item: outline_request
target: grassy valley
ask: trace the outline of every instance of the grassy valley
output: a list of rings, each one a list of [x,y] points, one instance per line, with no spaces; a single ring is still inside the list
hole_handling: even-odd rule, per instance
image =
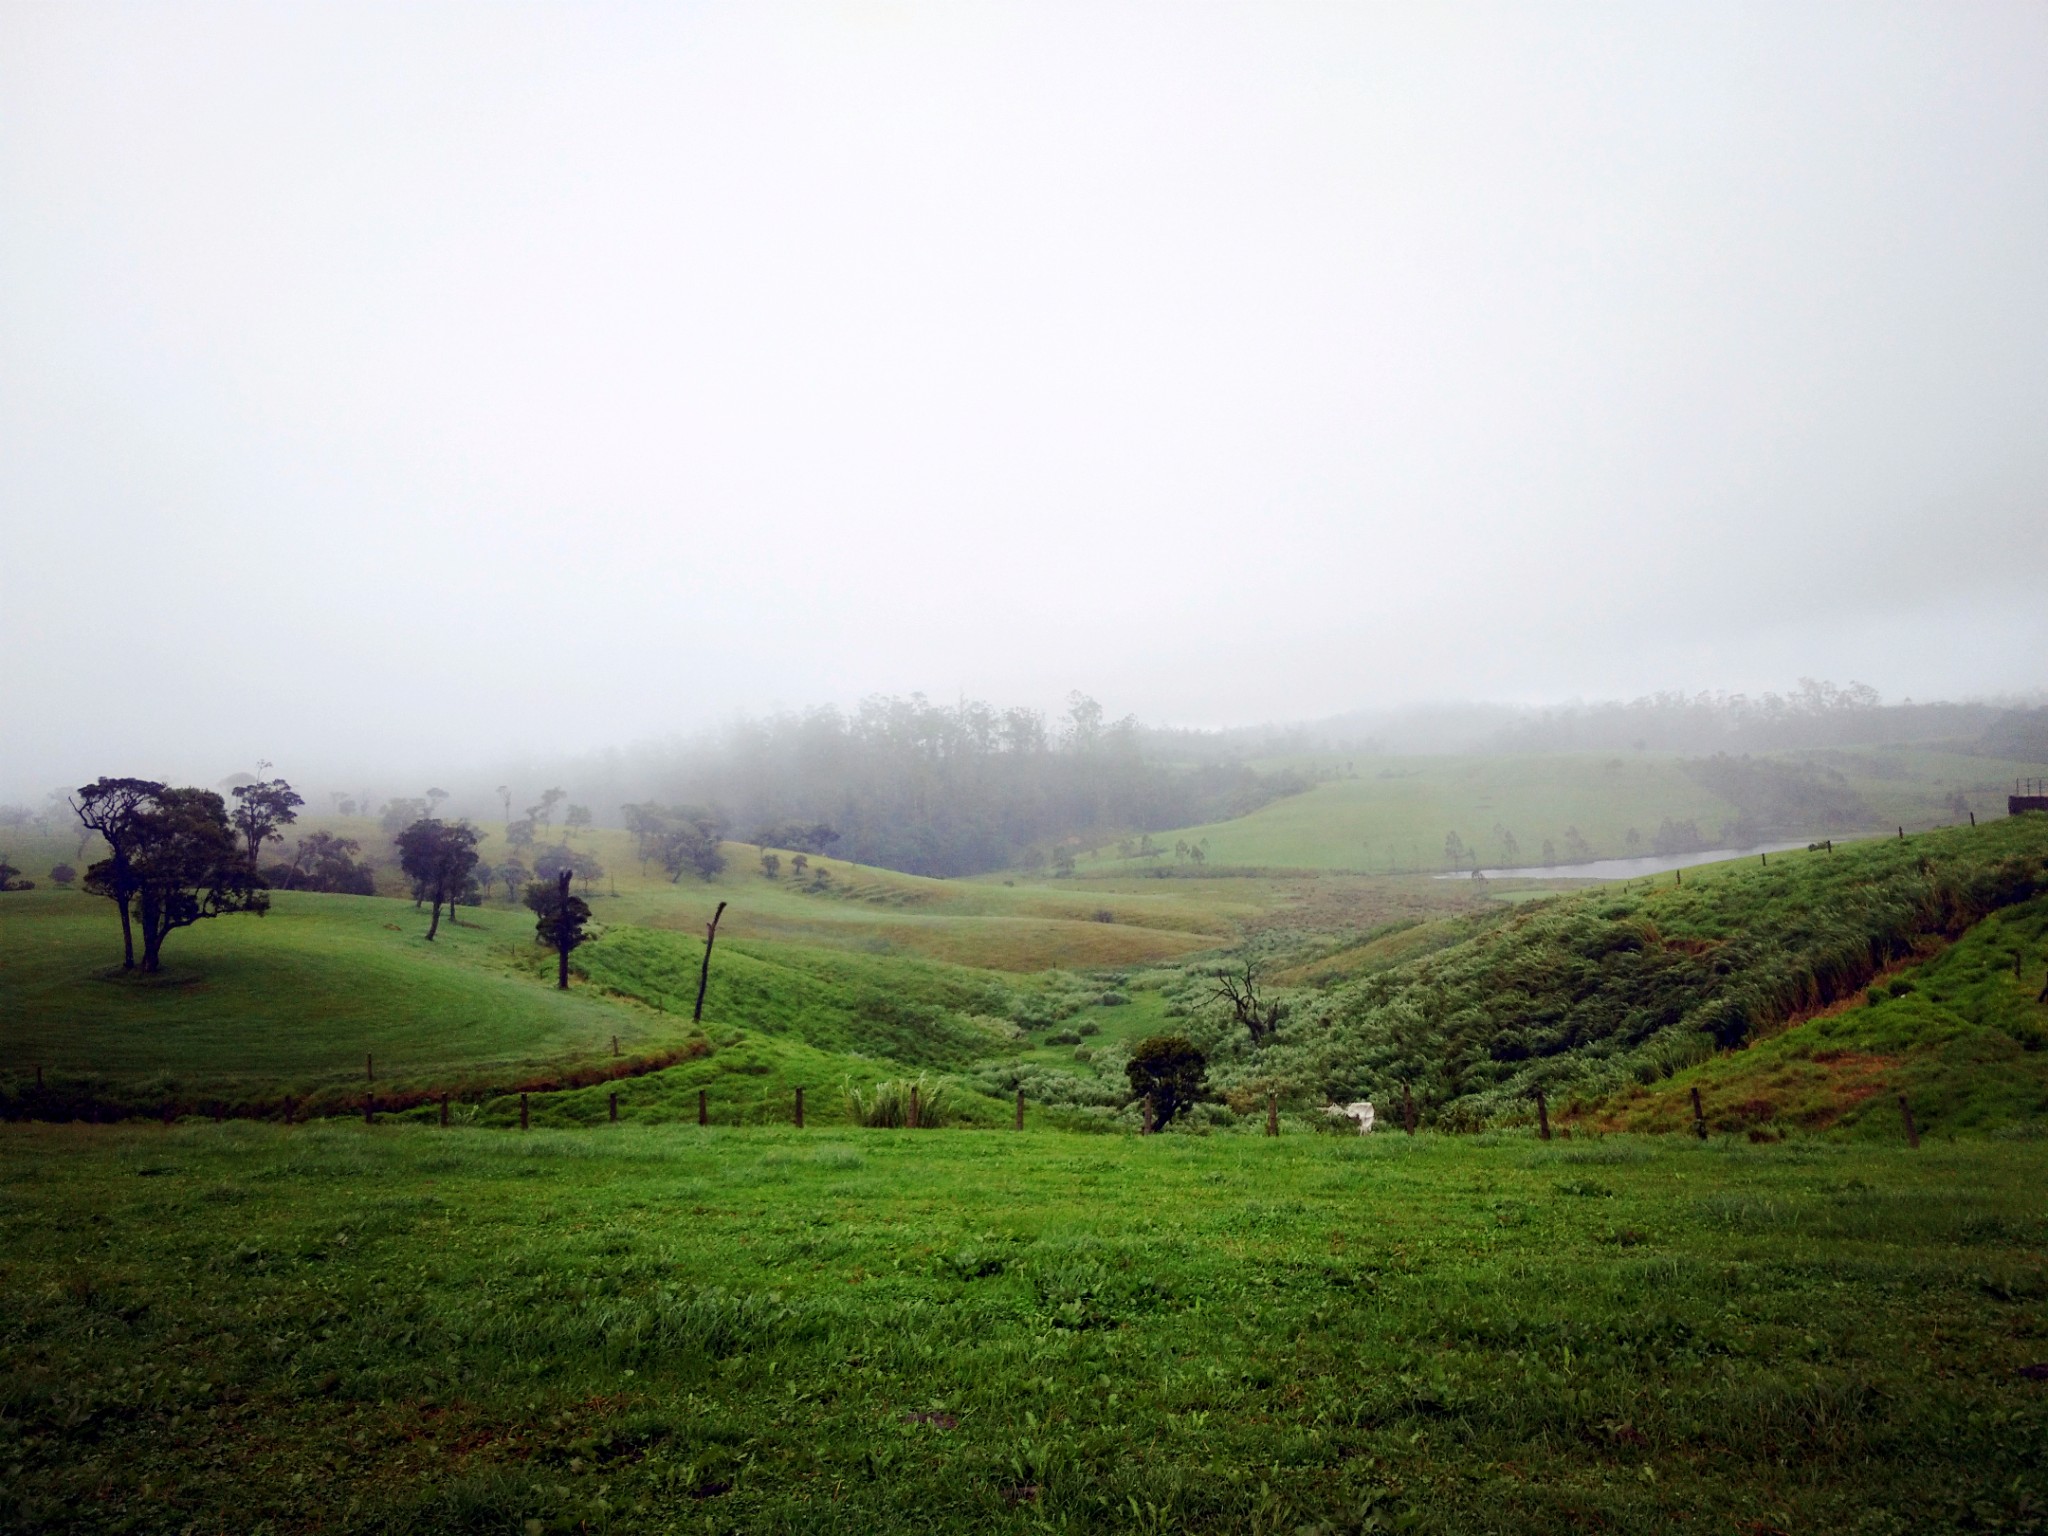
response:
[[[710,881],[642,865],[625,832],[581,831],[599,936],[576,952],[570,992],[503,889],[428,927],[387,868],[376,897],[274,892],[271,910],[175,933],[158,976],[123,975],[111,905],[50,884],[0,898],[0,1109],[20,1122],[0,1132],[0,1521],[12,1529],[709,1530],[1658,1528],[1684,1515],[1743,1528],[1893,1529],[2037,1521],[2043,1405],[2030,1370],[2048,1350],[2038,1186],[2048,1123],[2048,818],[2019,817],[1583,887],[1350,871],[1330,850],[1364,827],[1421,829],[1455,803],[1500,814],[1549,804],[1603,835],[1700,787],[1667,763],[1557,763],[1548,799],[1496,764],[1419,764],[1411,777],[1337,779],[1207,831],[1211,855],[933,880],[815,856],[799,874],[736,842]],[[1201,1045],[1213,1094],[1163,1136],[1143,1139],[1123,1068],[1140,1039],[1170,1031]],[[1258,1047],[1214,996],[1219,966],[1251,966],[1279,1024]],[[924,1129],[871,1129],[873,1106],[916,1083]],[[1380,1134],[1336,1134],[1325,1100],[1376,1100]],[[726,901],[701,1024],[693,1020],[704,923]],[[1418,1135],[1389,1130],[1404,1090],[1417,1102]],[[1556,1140],[1537,1139],[1535,1089],[1547,1092]],[[371,823],[320,822],[377,848]],[[1925,1142],[1906,1149],[1899,1094]]]

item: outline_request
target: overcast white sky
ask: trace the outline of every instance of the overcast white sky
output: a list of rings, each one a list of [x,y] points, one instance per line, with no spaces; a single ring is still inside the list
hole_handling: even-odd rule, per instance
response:
[[[1246,5],[1242,6],[0,5],[0,790],[127,772],[211,777],[264,756],[303,777],[627,741],[749,711],[915,689],[1050,704],[1076,685],[1152,721],[1218,725],[1428,698],[1544,699],[1855,678],[1917,698],[2040,687],[2048,674],[2048,5]]]

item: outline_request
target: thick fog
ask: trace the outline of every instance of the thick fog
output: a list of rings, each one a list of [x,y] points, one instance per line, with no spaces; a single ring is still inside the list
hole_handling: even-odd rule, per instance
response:
[[[1054,706],[1074,686],[1156,724],[1222,725],[1447,699],[1525,701],[1860,679],[1893,699],[2035,689],[2048,672],[2048,6],[1782,4],[1746,6],[6,6],[0,22],[0,793],[120,772],[208,781],[266,758],[305,782],[587,751],[757,711],[909,690]]]

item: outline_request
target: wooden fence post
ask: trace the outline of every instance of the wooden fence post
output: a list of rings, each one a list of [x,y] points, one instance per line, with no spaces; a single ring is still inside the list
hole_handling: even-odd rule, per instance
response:
[[[1903,827],[1899,825],[1898,832],[1898,840],[1904,841],[1904,834]]]
[[[1539,1117],[1539,1129],[1540,1139],[1548,1142],[1551,1138],[1551,1130],[1547,1112],[1547,1103],[1543,1089],[1539,1086],[1536,1091],[1536,1099]]]
[[[913,1129],[919,1128],[920,1122],[920,1097],[918,1085],[912,1083],[909,1089],[907,1127]]]
[[[283,1102],[283,1116],[285,1125],[289,1126],[294,1123],[295,1104],[291,1095],[285,1095]],[[169,1106],[166,1106],[167,1118]]]
[[[698,1096],[698,1125],[703,1126],[708,1126],[708,1091],[700,1088]]]
[[[1898,1096],[1898,1102],[1909,1147],[1917,1149],[1920,1144],[1920,1138],[1906,1096],[1901,1092]]]
[[[1674,871],[1675,879],[1675,885],[1682,888],[1682,869]]]
[[[618,1093],[614,1091],[609,1094],[609,1121],[615,1124],[618,1120]]]
[[[366,1124],[374,1124],[374,1094],[366,1094],[364,1100],[364,1119]]]
[[[444,1093],[439,1097],[439,1125],[443,1127],[448,1126],[450,1118],[450,1103],[448,1094]]]
[[[366,1083],[374,1082],[374,1061],[373,1054],[366,1052]]]
[[[1416,1111],[1409,1084],[1403,1083],[1403,1103],[1404,1127],[1407,1134],[1412,1136],[1416,1128]]]
[[[522,1092],[520,1096],[520,1130],[525,1131],[530,1128],[528,1095]]]
[[[797,1086],[795,1090],[794,1105],[794,1124],[796,1128],[804,1128],[804,1090],[803,1086]]]
[[[1268,1093],[1268,1111],[1265,1135],[1276,1138],[1279,1134],[1279,1128],[1277,1114],[1277,1093]]]
[[[618,1036],[614,1033],[611,1038],[612,1054],[616,1059],[620,1054],[620,1050]]]
[[[172,1103],[167,1099],[163,1104],[161,1114],[163,1124],[167,1127],[173,1123],[174,1116]],[[287,1108],[287,1123],[289,1123],[289,1112]]]
[[[1025,1092],[1020,1086],[1016,1091],[1015,1104],[1015,1120],[1014,1129],[1021,1131],[1024,1127],[1025,1103]]]
[[[43,1078],[43,1069],[41,1064],[37,1063],[34,1068],[35,1076],[35,1084],[38,1091],[42,1090],[44,1085]]]
[[[1691,1100],[1693,1111],[1694,1129],[1697,1139],[1707,1140],[1708,1132],[1699,1088],[1695,1085],[1691,1090]]]

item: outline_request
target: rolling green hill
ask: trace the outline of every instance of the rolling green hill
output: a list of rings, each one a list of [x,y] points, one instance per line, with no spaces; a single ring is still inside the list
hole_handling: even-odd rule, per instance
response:
[[[1212,1076],[1246,1092],[1277,1090],[1309,1103],[1371,1096],[1384,1104],[1411,1090],[1431,1122],[1455,1128],[1528,1118],[1538,1088],[1560,1104],[1656,1083],[1831,1005],[1858,998],[1880,972],[1948,945],[1993,913],[2015,911],[1977,942],[2002,957],[2035,920],[2030,902],[2048,886],[2048,817],[2023,816],[1957,829],[1693,869],[1685,876],[1604,888],[1442,924],[1419,955],[1370,955],[1370,945],[1346,952],[1352,971],[1299,1004],[1296,1018],[1261,1052],[1212,1017],[1197,1036],[1212,1052]],[[2011,1113],[2037,1122],[2048,1110],[2048,1056],[2033,1048],[2047,1035],[2048,1006],[2008,996],[1989,1012],[1986,991],[1943,992],[2006,1043],[1978,1069],[2014,1078]],[[1884,1031],[1892,1043],[1947,1026],[1902,1008]],[[2028,986],[2037,986],[2040,961],[2017,948]],[[1959,977],[1971,968],[1967,958],[1948,961]]]
[[[1155,857],[1134,859],[1113,846],[1099,846],[1077,862],[1084,872],[1177,867],[1176,843],[1203,845],[1206,867],[1426,873],[1454,867],[1444,848],[1449,833],[1470,851],[1457,867],[1575,862],[1570,834],[1575,828],[1587,848],[1578,858],[1616,858],[1651,852],[1665,823],[1691,823],[1705,847],[1724,846],[1724,830],[1782,838],[1881,832],[1900,825],[1916,831],[2004,814],[2006,789],[2015,776],[2048,774],[2048,767],[1924,747],[1874,747],[1772,755],[1746,776],[1716,776],[1693,761],[1660,754],[1357,758],[1343,764],[1350,772],[1232,821],[1151,834]]]

